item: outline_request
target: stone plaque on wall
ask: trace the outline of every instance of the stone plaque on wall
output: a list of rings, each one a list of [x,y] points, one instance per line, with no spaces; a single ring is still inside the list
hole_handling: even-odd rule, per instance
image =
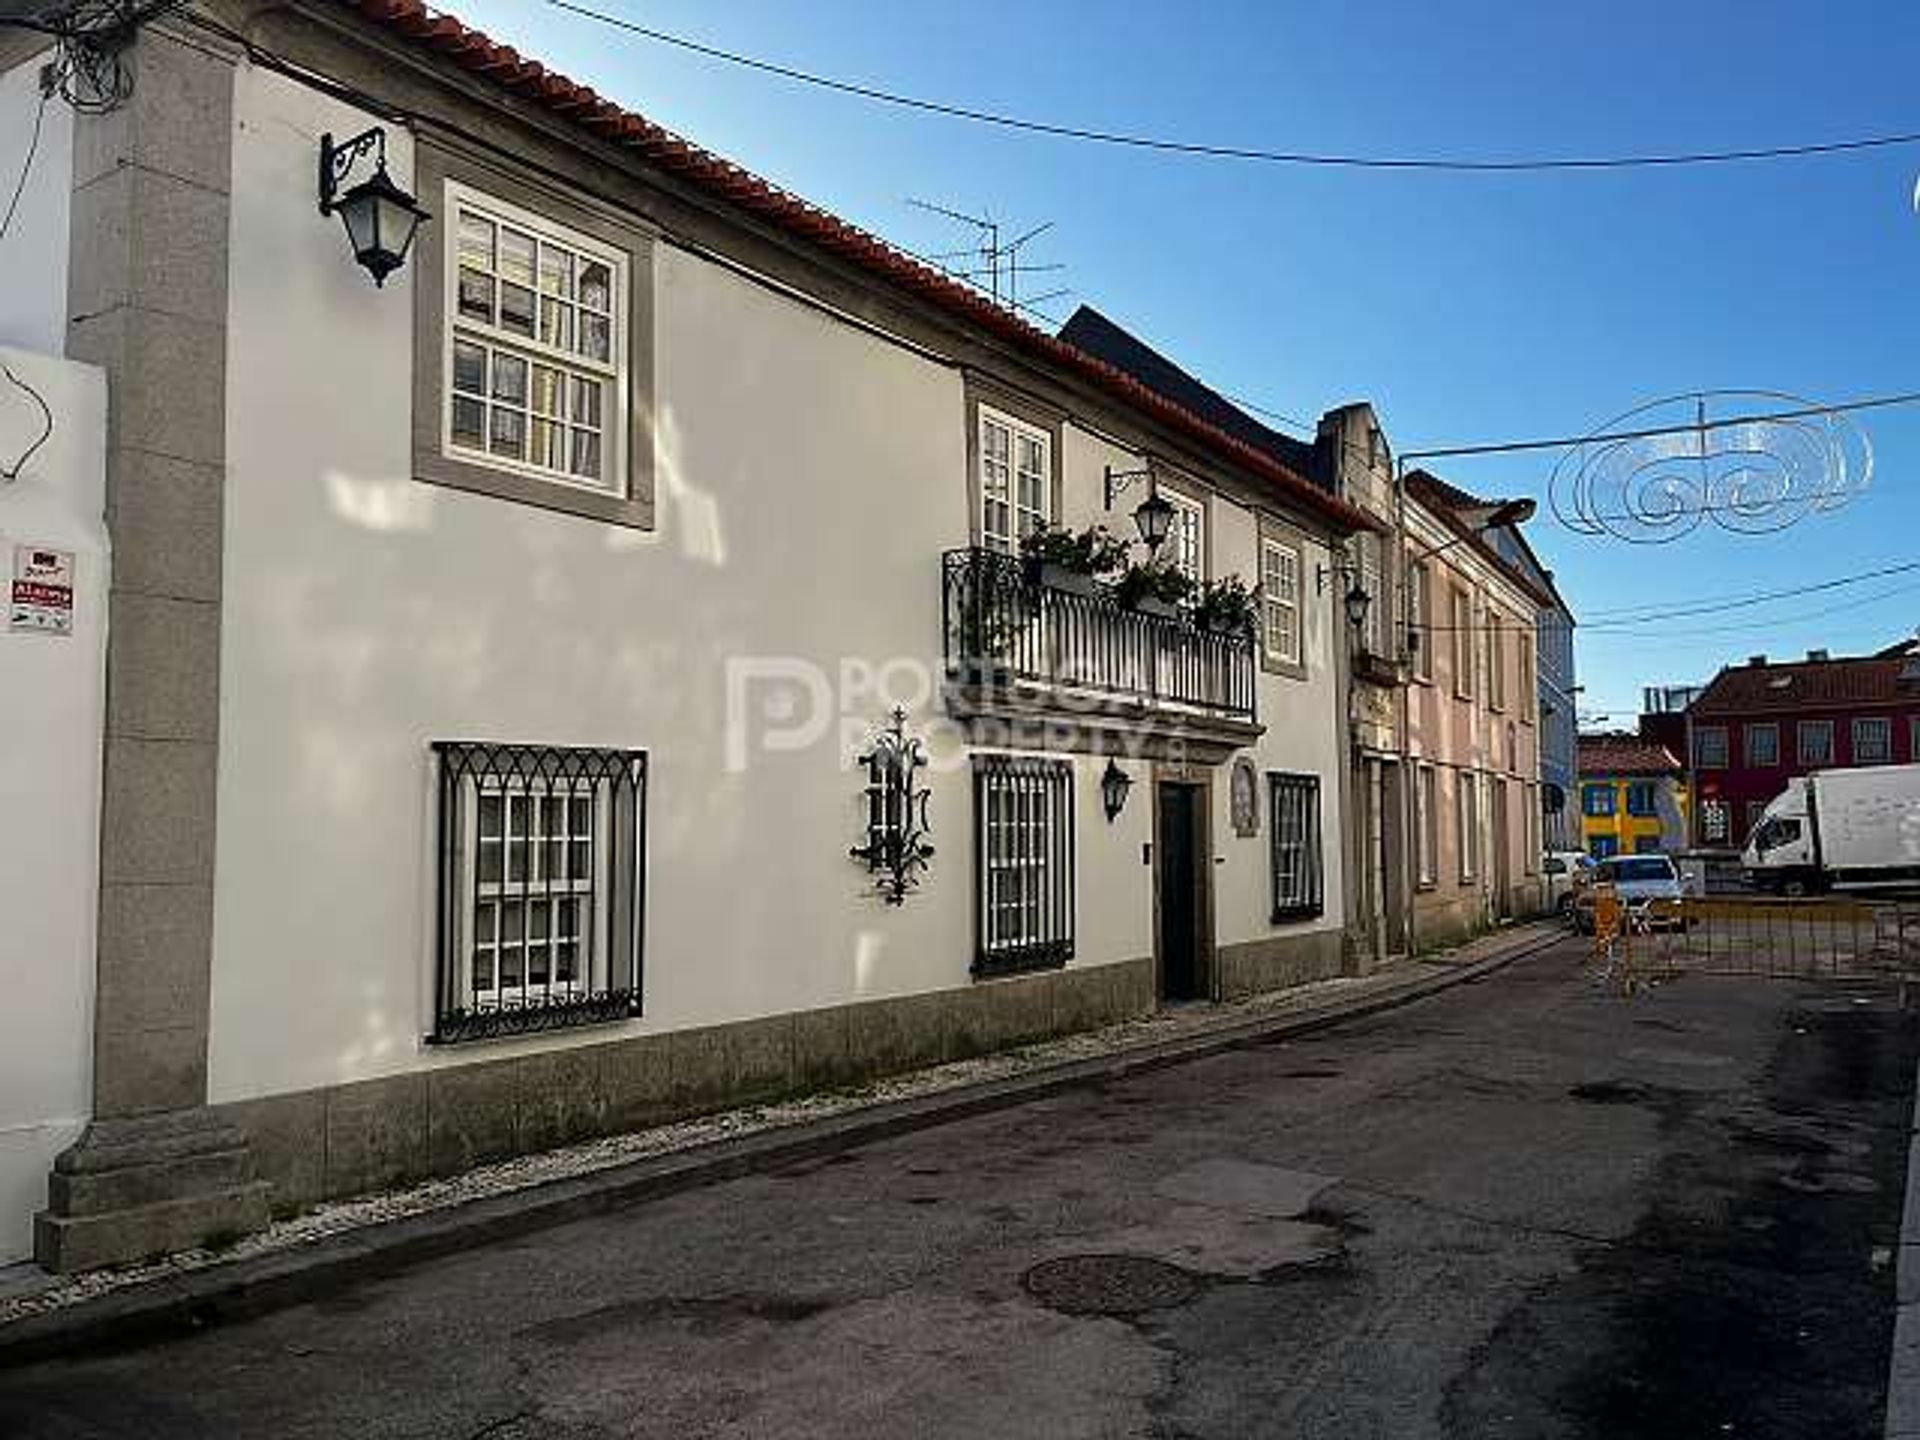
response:
[[[1258,781],[1254,765],[1247,756],[1235,758],[1230,772],[1230,817],[1235,833],[1243,839],[1257,835],[1259,828]]]

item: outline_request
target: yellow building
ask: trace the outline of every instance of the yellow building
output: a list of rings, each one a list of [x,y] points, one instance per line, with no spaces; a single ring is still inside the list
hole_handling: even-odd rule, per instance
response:
[[[1579,776],[1578,793],[1584,848],[1596,859],[1615,854],[1677,851],[1685,847],[1688,832],[1688,797],[1683,766],[1666,746],[1628,733],[1582,734],[1578,741]]]

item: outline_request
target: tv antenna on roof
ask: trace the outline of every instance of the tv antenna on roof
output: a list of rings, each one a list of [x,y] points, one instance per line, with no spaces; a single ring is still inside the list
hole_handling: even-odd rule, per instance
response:
[[[1053,221],[1044,222],[1003,243],[1000,223],[989,216],[976,216],[934,203],[908,197],[905,204],[973,228],[977,237],[974,245],[923,257],[989,294],[995,302],[1017,310],[1029,310],[1071,292],[1062,287],[1022,298],[1020,292],[1021,277],[1044,272],[1058,272],[1067,268],[1061,263],[1026,264],[1019,258],[1022,247],[1053,228]]]

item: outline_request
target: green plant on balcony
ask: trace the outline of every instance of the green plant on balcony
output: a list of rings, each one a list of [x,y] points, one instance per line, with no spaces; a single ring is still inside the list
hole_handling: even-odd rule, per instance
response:
[[[1077,532],[1042,524],[1023,538],[1021,548],[1033,584],[1092,595],[1095,582],[1118,573],[1127,563],[1127,546],[1101,526],[1092,526]]]
[[[1129,566],[1119,579],[1116,592],[1120,605],[1144,613],[1170,617],[1178,614],[1178,607],[1193,597],[1196,583],[1187,572],[1166,561],[1150,561]]]
[[[1244,634],[1254,629],[1258,616],[1258,598],[1253,589],[1238,575],[1229,575],[1202,585],[1194,612],[1195,623],[1202,627],[1223,634]]]

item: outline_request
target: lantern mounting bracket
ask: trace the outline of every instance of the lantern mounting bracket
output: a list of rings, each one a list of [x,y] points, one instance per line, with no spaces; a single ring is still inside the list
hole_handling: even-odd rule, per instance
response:
[[[376,152],[376,167],[384,171],[386,160],[384,126],[375,126],[337,145],[330,133],[322,135],[319,159],[319,210],[322,215],[331,215],[336,207],[339,187],[355,164],[371,150]]]

